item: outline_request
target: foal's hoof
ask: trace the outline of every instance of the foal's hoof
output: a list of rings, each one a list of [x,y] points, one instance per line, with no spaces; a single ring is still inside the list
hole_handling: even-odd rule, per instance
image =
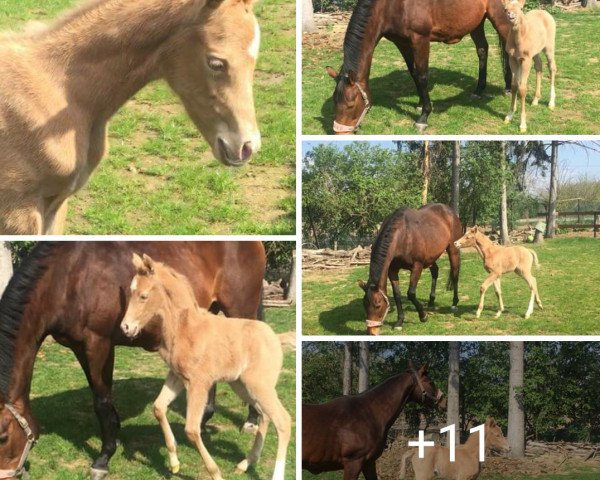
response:
[[[555,105],[549,105],[549,109],[552,110],[556,109],[555,108]]]
[[[523,133],[527,132],[527,126],[520,126],[520,132]]]
[[[506,116],[504,120],[504,124],[509,124],[511,122],[512,118],[508,116]]]
[[[91,468],[90,470],[91,476],[91,480],[102,480],[106,478],[108,476],[109,472],[108,470],[99,469],[95,468]]]
[[[422,133],[423,132],[427,129],[428,125],[423,123],[417,123],[419,122],[415,123],[415,126],[418,131]]]
[[[537,106],[539,103],[539,99],[535,98],[532,101],[531,105],[533,106]]]
[[[254,435],[258,432],[258,425],[250,422],[245,422],[243,426],[241,427],[240,431],[244,433],[248,433]]]
[[[236,467],[235,473],[238,474],[245,474],[248,468],[248,463],[247,459],[245,459],[241,461]]]
[[[177,474],[180,470],[180,465],[178,462],[177,464],[171,465],[169,468],[170,472],[173,474]]]

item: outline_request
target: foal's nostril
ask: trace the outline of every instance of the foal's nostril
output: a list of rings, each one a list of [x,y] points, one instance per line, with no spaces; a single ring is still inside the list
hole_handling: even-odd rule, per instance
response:
[[[251,141],[245,142],[241,150],[240,156],[240,160],[245,162],[246,161],[252,156],[253,152],[253,145]]]

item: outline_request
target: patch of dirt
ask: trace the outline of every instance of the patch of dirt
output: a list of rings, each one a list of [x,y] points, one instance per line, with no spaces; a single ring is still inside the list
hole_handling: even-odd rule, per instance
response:
[[[332,283],[336,283],[340,280],[346,278],[350,274],[353,269],[352,266],[348,268],[341,268],[333,270],[329,270],[325,271],[321,270],[312,270],[308,271],[304,270],[302,274],[303,281],[314,281],[318,282],[322,284]]]

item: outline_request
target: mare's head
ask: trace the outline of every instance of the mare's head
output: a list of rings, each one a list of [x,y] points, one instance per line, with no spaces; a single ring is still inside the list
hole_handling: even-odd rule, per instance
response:
[[[503,0],[503,5],[508,19],[510,23],[514,26],[518,25],[521,18],[524,14],[523,12],[523,8],[525,4],[525,0]]]
[[[141,257],[134,252],[132,259],[136,272],[130,286],[131,294],[125,315],[121,323],[121,329],[125,335],[131,338],[136,338],[151,321],[159,321],[165,316],[165,297],[160,282],[157,277],[155,263],[149,256],[145,254]]]
[[[247,162],[253,153],[259,150],[261,141],[255,114],[253,92],[253,80],[260,42],[260,29],[252,9],[252,0],[207,0],[195,24],[183,29],[172,41],[162,57],[163,75],[182,100],[188,113],[202,134],[211,146],[214,156],[223,163],[230,166],[240,166]]]
[[[29,413],[19,413],[13,405],[14,413],[12,413],[7,406],[2,393],[0,393],[0,479],[10,479],[19,477],[22,472],[21,470],[24,466],[29,449],[33,446],[34,439],[38,437],[38,430],[36,422]],[[24,422],[24,427],[20,425],[19,421]],[[20,417],[18,421],[16,415]]]
[[[390,302],[385,292],[380,289],[377,284],[369,282],[369,284],[359,279],[358,283],[359,287],[364,291],[363,304],[366,313],[367,319],[366,318],[367,331],[369,335],[379,335],[383,323],[390,308]]]
[[[334,133],[338,135],[345,134],[352,134],[357,130],[371,106],[370,94],[368,86],[363,86],[356,80],[356,75],[353,71],[337,73],[333,68],[328,66],[326,69],[329,75],[337,83],[333,95],[333,99],[335,107],[335,118],[333,126]]]
[[[473,226],[475,227],[468,228],[463,236],[459,239],[454,242],[455,247],[459,248],[474,247],[476,244],[477,235],[480,234],[477,226]]]
[[[509,444],[507,440],[504,436],[501,428],[496,422],[493,418],[489,417],[485,423],[485,448],[505,453],[510,450]]]
[[[447,401],[445,396],[441,390],[437,388],[433,381],[428,375],[427,364],[422,365],[420,368],[416,369],[409,360],[409,371],[412,375],[415,386],[411,395],[411,400],[418,403],[431,407],[436,405],[440,410],[445,410],[447,406]]]

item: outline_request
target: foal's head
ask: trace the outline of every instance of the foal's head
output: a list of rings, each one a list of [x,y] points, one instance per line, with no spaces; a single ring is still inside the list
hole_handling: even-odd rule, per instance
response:
[[[507,440],[504,436],[501,428],[496,422],[493,418],[489,417],[485,423],[485,447],[495,451],[506,452],[510,450],[509,444]]]
[[[503,0],[503,5],[509,21],[513,25],[518,25],[520,19],[524,14],[522,10],[525,4],[525,0]]]
[[[369,109],[371,104],[368,87],[366,88],[362,86],[357,82],[356,75],[353,71],[338,74],[333,68],[327,67],[327,73],[335,80],[336,84],[333,96],[335,107],[335,118],[333,129],[335,134],[352,134],[357,130]]]
[[[447,404],[446,399],[442,391],[436,387],[433,381],[428,375],[427,364],[422,365],[420,368],[416,369],[409,360],[409,371],[411,374],[415,383],[415,387],[411,395],[411,400],[418,403],[428,406],[436,406],[445,411]]]
[[[459,239],[454,242],[455,247],[460,248],[472,247],[476,245],[477,235],[481,235],[478,229],[478,226],[473,226],[475,227],[468,228],[463,236]]]
[[[367,331],[369,335],[379,335],[381,327],[385,319],[390,308],[390,303],[386,293],[379,289],[378,285],[371,282],[367,283],[361,280],[358,283],[359,287],[364,291],[363,304],[367,317],[366,323],[367,325]]]
[[[208,0],[201,12],[197,24],[184,29],[174,38],[162,59],[165,78],[183,101],[188,113],[210,145],[216,158],[226,165],[239,166],[248,161],[253,153],[259,150],[261,141],[255,114],[253,94],[253,80],[260,42],[260,30],[252,9],[252,0]]]

